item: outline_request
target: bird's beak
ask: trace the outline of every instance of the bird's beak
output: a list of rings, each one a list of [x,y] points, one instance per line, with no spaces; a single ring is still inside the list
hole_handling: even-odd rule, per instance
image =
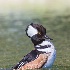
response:
[[[43,37],[47,39],[53,40],[53,39],[46,35]]]

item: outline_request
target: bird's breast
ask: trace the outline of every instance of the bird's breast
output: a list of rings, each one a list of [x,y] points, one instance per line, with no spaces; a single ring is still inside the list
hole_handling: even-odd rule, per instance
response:
[[[43,68],[51,68],[55,60],[56,56],[56,50],[54,48],[54,50],[50,55],[48,58],[48,59],[44,65]]]

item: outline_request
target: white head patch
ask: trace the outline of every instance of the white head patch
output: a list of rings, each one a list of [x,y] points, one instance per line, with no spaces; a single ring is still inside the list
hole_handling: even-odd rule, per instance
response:
[[[37,29],[33,28],[30,24],[30,26],[28,26],[28,28],[27,32],[28,36],[32,37],[34,35],[38,33]]]

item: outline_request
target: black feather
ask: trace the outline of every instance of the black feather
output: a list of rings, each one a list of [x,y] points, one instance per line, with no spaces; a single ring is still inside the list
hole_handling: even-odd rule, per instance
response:
[[[42,53],[36,50],[33,50],[25,56],[23,58],[17,65],[12,68],[14,69],[18,69],[22,66],[23,66],[27,63],[36,59],[38,55],[39,56],[40,53]]]

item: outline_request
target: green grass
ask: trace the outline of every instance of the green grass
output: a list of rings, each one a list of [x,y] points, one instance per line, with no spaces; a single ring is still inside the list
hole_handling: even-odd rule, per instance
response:
[[[13,66],[22,59],[24,55],[25,55],[33,49],[33,45],[29,38],[26,36],[25,32],[26,26],[32,22],[41,24],[45,27],[47,31],[47,35],[49,35],[52,39],[53,37],[53,41],[52,41],[54,44],[57,51],[57,55],[56,60],[53,66],[53,69],[51,70],[70,70],[70,54],[69,56],[70,50],[70,14],[55,15],[55,12],[54,14],[51,12],[49,13],[45,12],[47,13],[43,13],[45,14],[40,16],[36,14],[34,14],[30,15],[32,14],[27,15],[23,13],[22,12],[22,16],[21,13],[19,17],[18,14],[16,17],[13,12],[12,16],[11,14],[4,16],[0,16],[0,68],[11,68]]]

